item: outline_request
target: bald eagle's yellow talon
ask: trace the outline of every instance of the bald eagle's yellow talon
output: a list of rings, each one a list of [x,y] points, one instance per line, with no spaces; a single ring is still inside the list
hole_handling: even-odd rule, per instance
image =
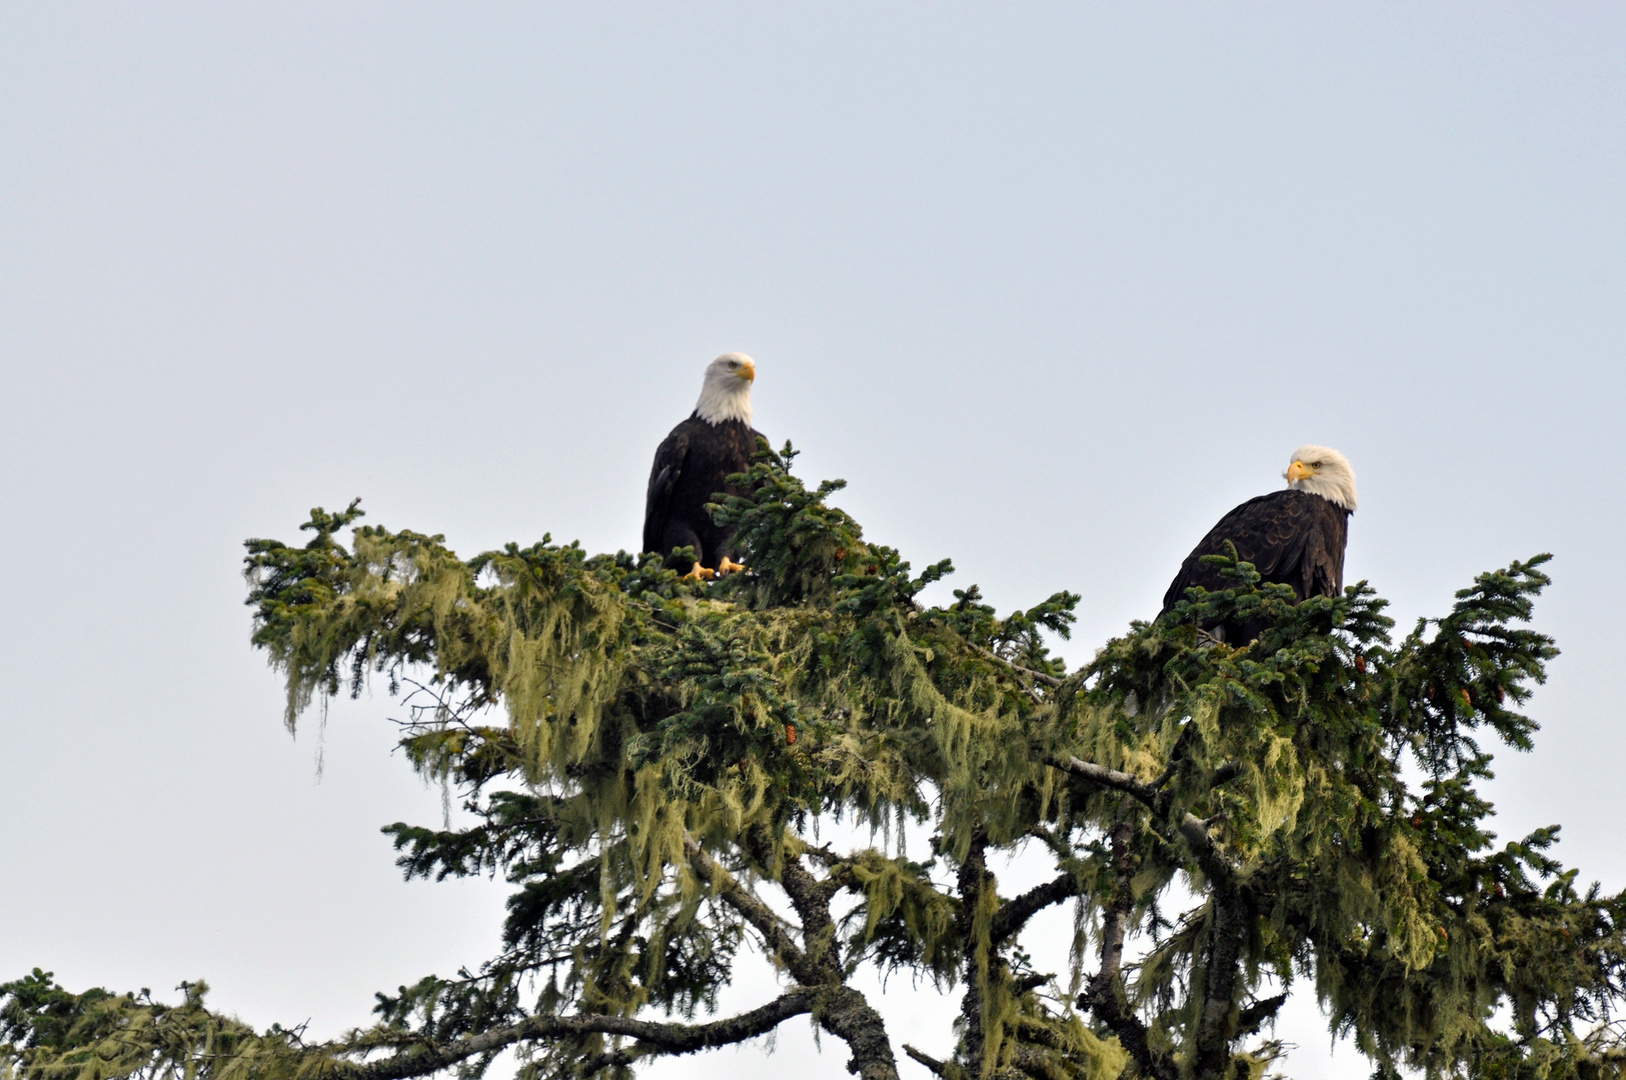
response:
[[[715,576],[715,572],[697,562],[692,568],[681,580],[710,580]]]
[[[746,568],[744,564],[735,562],[725,555],[722,558],[717,573],[721,576],[731,573],[744,571]]]

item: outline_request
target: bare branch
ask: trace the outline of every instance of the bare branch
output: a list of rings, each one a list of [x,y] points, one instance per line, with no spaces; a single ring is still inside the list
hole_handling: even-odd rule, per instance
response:
[[[1018,994],[1026,993],[1042,986],[1049,982],[1053,976],[1048,974],[1032,973],[1013,979],[1013,986]]]
[[[796,859],[782,858],[779,879],[803,921],[803,949],[793,944],[788,926],[712,859],[691,836],[685,836],[685,846],[695,870],[719,884],[721,898],[762,933],[790,973],[817,995],[815,1015],[820,1026],[847,1043],[853,1054],[847,1068],[862,1080],[897,1080],[896,1064],[884,1021],[861,993],[843,984],[843,976],[836,958],[835,929],[828,912],[831,892]],[[754,857],[765,863],[770,853],[765,829],[748,834]]]
[[[635,1064],[643,1056],[631,1050],[614,1050],[584,1059],[575,1066],[577,1075],[584,1077],[596,1076],[602,1070],[613,1067],[625,1067]]]
[[[1131,822],[1119,820],[1108,835],[1115,876],[1115,887],[1110,903],[1106,906],[1101,945],[1101,970],[1098,978],[1116,982],[1120,976],[1123,949],[1128,929],[1128,918],[1133,908],[1134,898],[1132,885],[1134,870],[1128,846],[1134,835]]]
[[[1225,814],[1217,814],[1205,819],[1200,819],[1187,811],[1178,827],[1181,835],[1196,853],[1199,864],[1205,873],[1219,881],[1230,883],[1234,877],[1233,869],[1220,855],[1209,832],[1217,824],[1224,820]]]
[[[1194,723],[1187,721],[1171,751],[1168,763],[1163,773],[1150,785],[1155,789],[1163,789],[1174,776],[1197,729]]]
[[[779,853],[777,861],[777,879],[789,898],[801,924],[802,946],[810,963],[822,969],[822,977],[798,976],[804,984],[843,982],[839,964],[835,925],[830,913],[830,901],[841,888],[852,880],[850,865],[838,862],[832,865],[829,874],[822,880],[815,877],[803,864],[800,858],[787,850]],[[764,870],[773,870],[774,854],[771,834],[765,825],[751,826],[747,834],[747,851]]]
[[[1217,1080],[1230,1071],[1233,1034],[1229,1023],[1238,975],[1245,916],[1243,905],[1235,887],[1228,882],[1216,881],[1212,889],[1213,915],[1207,961],[1206,988],[1194,1040],[1194,1075],[1205,1080]]]
[[[979,964],[976,928],[976,915],[983,890],[994,888],[994,878],[986,868],[986,851],[989,841],[986,833],[979,831],[972,837],[965,857],[957,871],[957,886],[960,902],[957,920],[960,938],[964,943],[965,991],[961,1004],[962,1035],[961,1046],[967,1069],[972,1075],[983,1075],[985,1046],[984,1013],[988,980],[996,977],[1003,965],[996,949],[989,943],[984,963]]]
[[[896,1064],[883,1018],[870,1006],[862,993],[847,986],[834,986],[820,992],[815,1015],[820,1025],[832,1034],[846,1042],[853,1055],[847,1064],[847,1070],[862,1080],[898,1080]]]

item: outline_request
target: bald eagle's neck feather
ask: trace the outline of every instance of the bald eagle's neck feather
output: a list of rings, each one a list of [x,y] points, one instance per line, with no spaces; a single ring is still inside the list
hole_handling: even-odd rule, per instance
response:
[[[1290,483],[1289,488],[1319,496],[1348,512],[1353,513],[1356,508],[1356,495],[1352,476],[1333,473],[1307,477]]]
[[[737,420],[749,427],[752,420],[750,396],[751,382],[729,374],[713,377],[709,372],[695,409],[696,416],[713,426],[729,420]]]

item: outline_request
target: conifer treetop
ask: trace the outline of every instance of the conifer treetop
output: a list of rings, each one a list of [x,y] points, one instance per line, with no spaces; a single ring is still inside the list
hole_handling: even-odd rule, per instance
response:
[[[1107,642],[1089,665],[1069,673],[1047,642],[1068,635],[1079,596],[1065,591],[1001,618],[972,585],[933,605],[922,594],[953,571],[946,559],[917,572],[828,501],[841,484],[803,485],[788,447],[763,451],[713,516],[734,530],[751,572],[708,585],[679,578],[655,556],[596,555],[548,540],[460,559],[437,536],[362,524],[360,507],[310,513],[308,542],[248,541],[253,642],[285,677],[290,728],[316,703],[382,680],[399,704],[403,747],[413,767],[460,798],[456,823],[387,826],[408,878],[501,874],[511,889],[501,947],[480,964],[379,995],[376,1025],[313,1043],[298,1029],[253,1030],[208,1008],[203,983],[184,985],[180,1005],[103,990],[70,993],[42,970],[0,987],[0,1059],[15,1077],[474,1077],[512,1049],[526,1078],[625,1077],[646,1061],[755,1039],[801,1016],[844,1045],[847,1071],[869,1080],[897,1077],[900,1053],[943,1078],[1262,1077],[1283,1049],[1267,1032],[1287,994],[1308,991],[1383,1075],[1581,1078],[1618,1074],[1624,897],[1584,889],[1551,856],[1556,826],[1495,848],[1482,792],[1495,744],[1530,750],[1537,725],[1520,711],[1557,650],[1528,624],[1546,556],[1480,575],[1445,614],[1396,641],[1382,602],[1365,583],[1302,603],[1234,557],[1218,559],[1233,587],[1192,591],[1164,617]],[[870,966],[955,990],[959,1004],[932,1047],[897,1047],[857,975]],[[1071,960],[1059,971],[1037,964],[1023,941],[1034,915],[1062,903],[1075,910]],[[737,1015],[716,1016],[718,994],[748,961],[773,970],[781,991]],[[992,856],[1014,852],[1051,864],[1042,885],[1003,895]],[[1247,647],[1213,642],[1198,626],[1263,619],[1272,627]],[[870,844],[820,842],[818,823],[835,819],[870,827]],[[907,851],[908,834],[930,835],[929,851]]]

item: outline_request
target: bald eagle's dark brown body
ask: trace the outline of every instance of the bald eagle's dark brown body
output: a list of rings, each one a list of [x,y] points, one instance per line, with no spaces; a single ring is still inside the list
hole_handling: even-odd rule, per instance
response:
[[[676,547],[693,546],[701,565],[716,570],[724,554],[734,559],[739,554],[730,546],[731,532],[716,525],[705,508],[718,493],[741,494],[737,488],[726,483],[727,476],[746,471],[761,435],[740,420],[725,420],[712,425],[696,413],[673,429],[656,451],[649,482],[643,536],[643,551],[667,555]]]
[[[1311,596],[1335,596],[1341,594],[1349,511],[1315,493],[1288,489],[1250,499],[1224,516],[1188,556],[1165,596],[1161,614],[1166,614],[1195,585],[1213,591],[1234,587],[1235,580],[1224,577],[1219,569],[1200,562],[1204,555],[1226,555],[1225,541],[1234,543],[1239,557],[1255,566],[1265,583],[1290,584],[1298,601]],[[1242,624],[1205,627],[1229,643],[1240,645],[1254,639],[1270,624],[1257,620]]]

